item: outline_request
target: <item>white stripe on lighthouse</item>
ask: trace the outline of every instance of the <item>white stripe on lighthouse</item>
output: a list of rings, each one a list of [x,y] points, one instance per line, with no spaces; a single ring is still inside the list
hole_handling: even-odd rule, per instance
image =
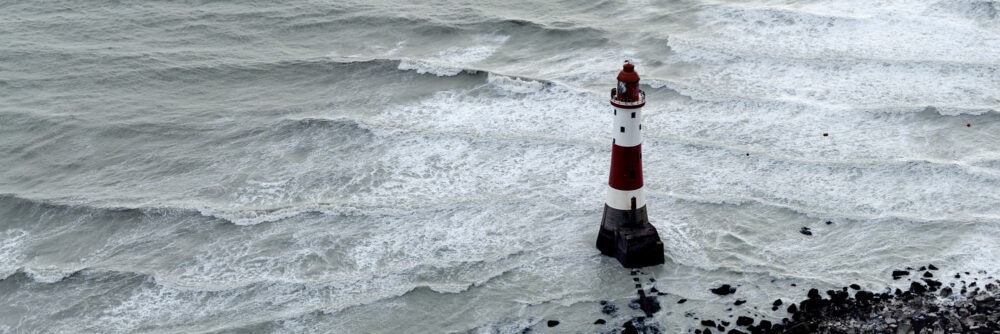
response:
[[[630,109],[618,108],[614,108],[615,110],[613,135],[615,144],[624,147],[631,147],[639,145],[642,141],[640,127],[642,115],[641,108]]]
[[[644,207],[646,205],[646,201],[644,187],[634,190],[620,190],[609,187],[605,203],[611,208],[621,210],[631,210],[631,200],[634,196],[636,199],[636,209]]]

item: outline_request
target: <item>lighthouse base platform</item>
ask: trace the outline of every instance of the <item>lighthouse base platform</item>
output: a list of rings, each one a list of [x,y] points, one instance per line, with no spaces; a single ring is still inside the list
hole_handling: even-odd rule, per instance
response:
[[[614,257],[626,268],[636,268],[655,265],[664,263],[663,244],[658,235],[656,228],[649,223],[645,206],[631,210],[618,210],[605,205],[603,217],[597,241],[597,248],[605,255]]]

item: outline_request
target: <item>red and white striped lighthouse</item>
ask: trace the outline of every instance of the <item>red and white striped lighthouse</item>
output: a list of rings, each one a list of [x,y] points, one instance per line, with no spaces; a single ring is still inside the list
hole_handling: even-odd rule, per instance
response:
[[[617,87],[611,90],[610,102],[614,109],[614,122],[609,187],[605,203],[602,221],[597,241],[597,247],[603,254],[615,257],[624,267],[635,268],[664,263],[663,245],[655,228],[648,222],[645,193],[643,186],[641,155],[642,108],[645,104],[645,93],[639,89],[639,76],[630,62],[626,61],[617,78]]]

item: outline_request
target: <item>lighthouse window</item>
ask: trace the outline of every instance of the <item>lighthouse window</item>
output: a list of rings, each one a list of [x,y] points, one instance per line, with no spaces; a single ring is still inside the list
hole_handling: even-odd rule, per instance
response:
[[[643,129],[642,128],[642,126],[640,123],[639,125],[639,130]]]
[[[615,109],[614,111],[613,109],[614,115],[617,115],[617,110]]]
[[[620,132],[624,133],[625,132],[625,128],[624,127],[620,127]]]
[[[631,118],[635,118],[636,117],[636,113],[634,112],[631,113]]]

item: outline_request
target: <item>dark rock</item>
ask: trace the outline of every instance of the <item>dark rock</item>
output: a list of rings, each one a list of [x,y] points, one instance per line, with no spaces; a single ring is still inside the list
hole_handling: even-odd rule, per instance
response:
[[[924,285],[917,282],[911,282],[910,288],[909,291],[915,294],[922,294],[926,292],[927,290],[925,286]]]
[[[725,326],[729,326],[730,324],[729,322],[725,321],[720,321],[721,325]]]
[[[716,323],[712,320],[702,320],[701,323],[701,325],[708,327],[716,327]]]
[[[852,284],[851,283],[850,288],[855,290],[859,290],[861,289],[860,285],[856,284]]]
[[[740,331],[736,329],[731,329],[731,330],[726,333],[729,334],[747,334],[744,332]]]
[[[734,302],[734,305],[741,305],[746,303],[746,300],[740,299],[739,299]]]
[[[922,266],[916,270],[920,271],[925,271],[927,268],[925,266]]]
[[[779,306],[783,304],[783,301],[780,299],[776,299],[773,303],[772,305],[775,306]]]
[[[736,325],[739,326],[748,326],[753,324],[754,323],[754,319],[744,316],[740,316],[736,321]]]
[[[934,277],[933,276],[933,274],[928,271],[926,271],[923,275],[923,277],[928,278]]]
[[[547,321],[547,326],[549,327],[553,327],[558,326],[560,322],[556,320],[551,320]]]
[[[641,280],[637,277],[634,277],[633,280],[634,282],[638,282]]]
[[[787,308],[787,312],[793,314],[798,313],[798,309],[796,305],[794,304],[792,304]]]
[[[712,334],[712,331],[710,329],[706,329],[701,333],[704,334]]]
[[[602,313],[607,315],[614,316],[617,314],[618,308],[613,304],[609,303],[605,301],[602,301],[602,306],[603,304],[601,311]]]
[[[826,225],[831,225],[834,223],[831,221],[826,221]]]
[[[906,276],[910,274],[908,271],[900,270],[894,270],[892,273],[893,279],[896,280],[902,277],[902,276]]]
[[[681,299],[677,301],[677,304],[682,304],[686,302],[688,300],[686,299]]]
[[[929,264],[928,267],[929,270],[938,270],[938,268],[932,264]]]
[[[940,287],[942,286],[942,282],[931,279],[922,279],[928,286],[931,291],[935,291]]]
[[[658,293],[659,291],[659,290],[655,288],[657,287],[654,287],[650,288],[649,292],[652,294],[653,293]]]
[[[607,322],[603,319],[598,319],[592,324],[599,325],[604,324]]]
[[[659,311],[661,307],[656,297],[650,296],[640,295],[640,298],[633,300],[633,303],[638,303],[640,308],[647,316],[651,316],[655,313]]]
[[[797,287],[797,284],[795,283],[791,283],[790,286],[795,287]]]
[[[757,327],[765,330],[766,331],[771,329],[772,328],[772,324],[770,321],[766,320],[761,320],[758,325]]]
[[[814,288],[809,290],[807,295],[809,299],[822,299],[817,289]]]
[[[806,227],[802,227],[800,230],[800,233],[804,235],[810,236],[814,235],[813,234],[810,229],[811,228]]]
[[[731,286],[728,284],[724,284],[717,288],[710,289],[711,292],[718,295],[722,295],[722,296],[731,294],[736,292],[736,288]]]

